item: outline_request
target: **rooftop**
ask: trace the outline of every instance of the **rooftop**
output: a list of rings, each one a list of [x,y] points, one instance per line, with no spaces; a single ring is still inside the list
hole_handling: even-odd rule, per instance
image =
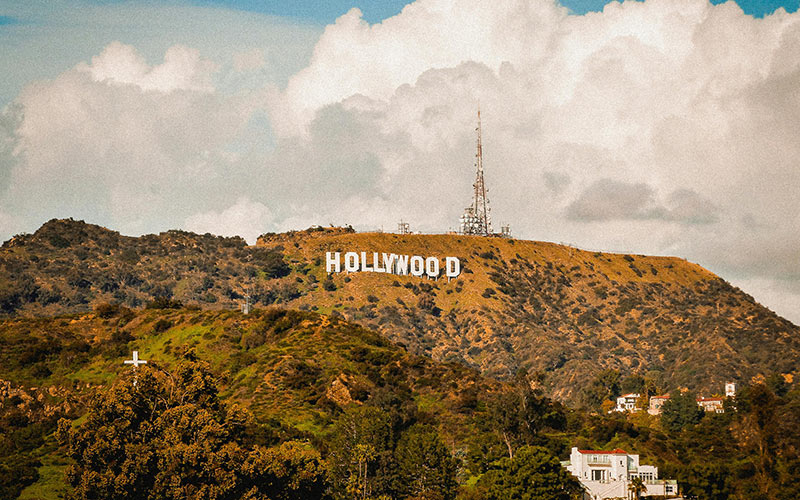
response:
[[[618,455],[620,454],[627,455],[627,452],[621,449],[615,449],[611,451],[586,450],[578,450],[579,453],[584,454],[611,454]]]

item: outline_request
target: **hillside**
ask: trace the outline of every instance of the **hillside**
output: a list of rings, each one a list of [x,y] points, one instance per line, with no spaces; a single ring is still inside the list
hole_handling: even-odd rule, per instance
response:
[[[404,418],[432,422],[453,446],[464,446],[477,435],[476,404],[504,386],[460,364],[442,364],[409,353],[375,333],[346,322],[313,313],[273,308],[256,310],[247,316],[235,311],[205,311],[186,309],[150,309],[138,312],[118,307],[100,307],[96,313],[46,318],[12,318],[0,322],[0,448],[10,453],[0,453],[0,488],[9,481],[6,458],[19,457],[10,463],[17,466],[29,453],[32,464],[39,460],[39,482],[30,491],[51,499],[64,488],[62,473],[68,462],[54,442],[55,421],[61,416],[79,420],[90,398],[105,391],[113,382],[133,376],[130,366],[122,364],[135,348],[148,363],[143,370],[170,370],[190,351],[210,365],[225,401],[238,403],[249,409],[262,429],[257,433],[267,444],[297,438],[309,440],[324,451],[335,419],[346,408],[368,404],[389,410]]]
[[[71,393],[74,397],[93,388],[104,386],[132,370],[122,362],[134,348],[152,367],[168,369],[189,350],[208,362],[225,387],[224,396],[247,406],[256,416],[264,420],[275,417],[301,430],[318,432],[331,422],[321,408],[359,404],[384,392],[411,395],[439,408],[444,418],[456,414],[466,394],[489,393],[501,386],[498,382],[480,377],[477,372],[457,363],[443,364],[411,354],[373,332],[338,319],[307,312],[274,308],[254,310],[249,316],[233,311],[205,311],[190,309],[148,309],[137,313],[126,308],[100,307],[97,312],[53,318],[14,318],[0,322],[0,377],[18,387],[47,387],[46,392],[55,395]]]
[[[68,446],[57,440],[60,418],[73,430],[97,419],[90,412],[110,396],[114,402],[108,413],[124,427],[129,417],[117,406],[124,403],[112,395],[133,395],[132,369],[123,363],[135,349],[149,363],[140,369],[141,391],[146,391],[153,374],[173,379],[180,364],[195,358],[207,365],[211,378],[183,379],[201,395],[209,394],[208,384],[216,385],[222,404],[239,403],[254,419],[246,422],[246,439],[266,447],[299,446],[331,471],[337,466],[337,455],[350,441],[339,429],[356,421],[382,429],[388,467],[372,471],[373,486],[391,488],[397,451],[416,428],[431,429],[455,462],[461,500],[486,498],[482,483],[511,446],[544,445],[550,454],[565,459],[571,446],[593,449],[622,448],[642,455],[643,462],[657,464],[665,477],[678,477],[683,488],[703,498],[797,498],[798,444],[796,430],[800,397],[797,387],[772,376],[765,384],[742,388],[735,402],[740,411],[705,415],[681,429],[669,429],[647,414],[602,416],[568,409],[543,397],[530,384],[538,379],[517,374],[511,384],[481,377],[477,371],[458,363],[442,363],[410,353],[378,334],[333,316],[278,308],[256,309],[246,316],[237,311],[204,311],[193,308],[130,310],[124,307],[99,305],[94,312],[47,318],[12,317],[0,320],[0,498],[61,499],[69,490],[65,473],[73,462]],[[332,473],[323,480],[336,492],[337,476]],[[110,439],[108,427],[96,427],[99,439]],[[780,496],[763,496],[766,490],[780,492]],[[390,498],[418,498],[399,493]]]
[[[290,262],[311,265],[308,274],[323,280],[325,251],[388,251],[400,254],[459,257],[464,269],[459,278],[435,280],[370,272],[333,275],[334,291],[316,287],[290,303],[296,306],[340,311],[346,318],[371,327],[414,350],[441,360],[464,362],[496,377],[509,378],[519,367],[545,373],[554,395],[573,403],[585,400],[583,391],[599,370],[607,368],[650,376],[662,390],[687,387],[708,393],[720,393],[725,380],[749,381],[753,377],[774,373],[795,373],[800,367],[800,330],[709,271],[682,259],[589,252],[550,243],[454,235],[408,235],[314,231],[262,236],[257,245],[283,251]]]
[[[497,378],[510,378],[520,367],[545,374],[549,392],[570,404],[594,402],[589,387],[599,370],[614,369],[625,375],[636,373],[652,380],[661,391],[687,387],[709,394],[720,392],[726,380],[744,382],[776,372],[795,375],[800,365],[800,330],[713,274],[682,259],[588,252],[550,243],[452,235],[404,235],[354,232],[346,229],[319,229],[262,236],[254,248],[239,238],[225,238],[174,231],[137,238],[127,237],[100,227],[69,220],[53,220],[31,235],[16,236],[0,248],[0,308],[9,315],[34,316],[85,311],[102,302],[118,302],[135,308],[160,295],[208,309],[233,309],[247,289],[256,305],[278,304],[340,316],[376,331],[414,352],[439,360],[460,362]],[[461,258],[462,275],[452,280],[368,273],[325,275],[325,251],[360,251]]]

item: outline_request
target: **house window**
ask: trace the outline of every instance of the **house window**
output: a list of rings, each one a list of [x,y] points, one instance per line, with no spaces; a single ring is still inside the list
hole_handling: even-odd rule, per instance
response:
[[[595,481],[601,481],[605,479],[605,471],[601,470],[592,470],[592,480]]]

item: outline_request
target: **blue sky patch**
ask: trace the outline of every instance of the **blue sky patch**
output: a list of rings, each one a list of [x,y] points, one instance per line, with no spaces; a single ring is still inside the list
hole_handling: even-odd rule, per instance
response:
[[[399,13],[404,6],[412,2],[405,0],[293,0],[288,2],[284,0],[195,0],[195,5],[218,6],[233,9],[294,18],[324,24],[330,23],[353,7],[358,7],[362,12],[365,20],[374,24]],[[770,14],[780,7],[791,13],[797,11],[800,0],[736,0],[744,12],[755,17],[762,17]],[[600,12],[607,3],[614,0],[560,0],[560,3],[570,9],[573,14],[580,15],[590,12]],[[710,0],[714,4],[724,3],[725,0]]]
[[[404,0],[328,0],[324,1],[316,0],[261,0],[201,0],[193,2],[197,5],[209,5],[225,7],[233,9],[301,19],[323,24],[328,24],[354,7],[358,7],[362,11],[364,19],[371,23],[376,23],[400,13],[403,7],[411,2]]]

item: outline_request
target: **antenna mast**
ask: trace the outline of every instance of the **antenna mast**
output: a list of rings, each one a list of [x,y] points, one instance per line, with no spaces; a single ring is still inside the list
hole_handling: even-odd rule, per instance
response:
[[[488,236],[492,234],[491,223],[489,213],[489,202],[486,193],[482,160],[482,142],[480,108],[478,112],[477,141],[476,166],[476,180],[473,185],[474,189],[474,195],[472,205],[466,208],[464,213],[461,218],[461,234],[467,234]]]

